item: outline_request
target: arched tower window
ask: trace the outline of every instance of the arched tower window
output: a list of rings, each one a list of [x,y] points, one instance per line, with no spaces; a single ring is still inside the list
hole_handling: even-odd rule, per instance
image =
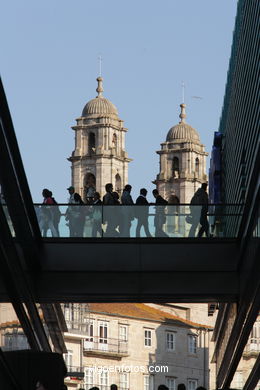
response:
[[[95,134],[91,132],[89,135],[88,140],[88,154],[93,154],[95,151],[96,143],[95,138]]]
[[[198,176],[199,173],[199,160],[198,156],[195,160],[195,171]]]
[[[115,191],[119,193],[120,195],[122,191],[122,187],[121,178],[119,174],[116,174],[115,179]]]
[[[117,136],[114,132],[112,139],[112,148],[114,148],[117,153]]]
[[[86,202],[92,199],[96,190],[96,180],[95,176],[91,173],[87,173],[84,180],[84,201]]]
[[[173,173],[173,177],[179,177],[179,159],[176,157],[173,158],[172,169]]]

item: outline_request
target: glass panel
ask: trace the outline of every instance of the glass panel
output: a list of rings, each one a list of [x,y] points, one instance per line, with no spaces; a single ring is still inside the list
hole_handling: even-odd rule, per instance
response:
[[[0,187],[0,202],[3,209],[4,215],[5,213],[6,220],[8,224],[11,234],[14,238],[15,234],[15,233],[11,218],[10,217],[9,213],[4,196],[2,192],[1,191],[1,185]]]
[[[172,238],[201,237],[209,238],[214,237],[220,238],[225,237],[236,237],[242,213],[242,205],[181,205],[141,206],[137,205],[131,206],[118,205],[114,206],[76,205],[35,205],[35,209],[37,216],[41,233],[43,237],[54,237],[121,238],[172,237]]]

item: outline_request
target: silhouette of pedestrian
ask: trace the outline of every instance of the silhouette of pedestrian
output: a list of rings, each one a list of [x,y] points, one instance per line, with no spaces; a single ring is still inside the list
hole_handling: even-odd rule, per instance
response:
[[[53,224],[57,232],[57,236],[60,237],[59,228],[59,224],[61,216],[61,214],[60,210],[58,206],[58,204],[54,197],[51,195],[53,195],[51,191],[49,192],[50,196],[53,201],[53,204],[56,206],[53,206]]]
[[[99,233],[102,238],[102,203],[101,201],[99,192],[95,192],[94,195],[93,200],[92,213],[91,217],[92,221],[92,237],[97,237],[97,233]]]
[[[131,192],[132,186],[128,184],[127,184],[124,189],[121,198],[121,202],[124,207],[120,208],[122,209],[122,217],[120,235],[123,237],[130,237],[130,234],[131,222],[134,218],[134,209],[135,208],[131,207],[134,203],[132,199]]]
[[[207,187],[207,183],[203,183],[201,188],[204,192],[202,199],[202,204],[200,220],[201,228],[200,228],[198,233],[198,237],[202,237],[203,233],[205,233],[208,238],[209,236],[209,224],[207,216],[208,210],[208,205],[209,201],[207,191],[206,193]]]
[[[51,196],[52,194],[47,188],[43,189],[42,194],[43,198],[44,198],[42,207],[41,208],[40,225],[40,229],[44,237],[47,236],[47,232],[50,228],[52,236],[53,237],[57,237],[58,233],[54,226],[54,202]]]
[[[198,236],[199,237],[201,237],[204,231],[206,234],[208,238],[209,234],[209,226],[207,218],[208,206],[208,195],[206,191],[207,187],[207,183],[203,183],[201,186],[195,193],[191,200],[190,205],[190,210],[192,219],[191,220],[192,225],[190,229],[189,236],[190,237],[195,237],[196,230],[198,226],[199,222],[202,225],[199,231]]]
[[[169,390],[169,389],[166,385],[162,384],[158,386],[158,390]]]
[[[166,222],[165,207],[168,203],[165,199],[160,196],[158,190],[154,189],[152,192],[156,200],[155,204],[156,206],[154,222],[155,230],[155,236],[158,237],[168,237],[168,236],[163,230],[163,226]]]
[[[178,197],[176,195],[175,191],[173,190],[171,195],[169,196],[168,203],[169,206],[168,209],[170,215],[171,223],[168,224],[172,226],[172,232],[173,234],[176,230],[179,231],[179,226],[178,228],[179,222],[179,217],[178,219],[179,211],[180,206],[179,208],[180,201]],[[178,222],[178,226],[177,224]]]
[[[136,237],[140,237],[140,230],[143,225],[145,232],[145,233],[147,237],[152,237],[152,236],[149,230],[148,223],[149,208],[149,204],[146,198],[147,192],[148,191],[144,188],[143,187],[140,191],[140,195],[139,196],[136,200],[136,204],[139,207],[135,207],[135,214],[138,220],[137,226],[136,229]]]
[[[117,202],[115,198],[115,195],[113,195],[113,187],[112,183],[108,183],[105,185],[106,193],[103,198],[103,205],[106,206],[110,206],[108,207],[103,207],[103,222],[107,224],[106,231],[105,235],[108,237],[115,237],[119,235],[120,234],[116,231],[117,223],[118,225],[118,220],[115,216],[116,211],[115,208],[116,204],[117,206]]]

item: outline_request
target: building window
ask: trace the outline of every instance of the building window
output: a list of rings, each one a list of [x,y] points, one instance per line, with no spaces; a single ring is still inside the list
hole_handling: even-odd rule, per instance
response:
[[[64,304],[64,315],[65,321],[70,323],[71,319],[71,313],[70,304]],[[69,328],[70,326],[71,325],[67,323],[67,327]]]
[[[199,158],[196,158],[195,161],[195,171],[198,175],[199,173]]]
[[[108,372],[106,371],[101,371],[99,375],[99,384],[100,390],[107,390],[108,388],[108,381],[109,383]]]
[[[85,340],[91,342],[93,342],[94,328],[94,326],[93,321],[89,321],[87,322],[86,323],[86,336]]]
[[[196,379],[188,379],[188,389],[186,390],[195,390],[198,386],[198,380]]]
[[[94,386],[94,372],[93,368],[89,367],[85,367],[84,380],[85,378],[85,388],[87,388],[87,389]]]
[[[88,154],[96,153],[95,152],[95,134],[91,132],[89,135],[88,142],[89,140],[88,145]]]
[[[27,338],[24,334],[19,332],[20,333],[8,333],[4,334],[4,343],[3,350],[15,350],[28,349],[29,347],[27,340]]]
[[[175,332],[166,332],[166,350],[169,351],[174,351],[175,349]]]
[[[173,177],[179,177],[179,160],[176,156],[175,158],[174,156],[172,164]]]
[[[129,389],[129,373],[120,373],[119,381],[120,389],[120,390],[123,389],[121,390]]]
[[[119,330],[119,340],[125,342],[127,342],[128,338],[128,327],[124,325],[120,325]]]
[[[120,175],[117,173],[115,177],[115,189],[120,195],[122,191],[122,181]]]
[[[68,371],[71,369],[72,365],[73,351],[71,350],[67,350],[67,353],[64,354],[64,358]]]
[[[101,322],[99,322],[99,333],[98,331],[99,337],[99,343],[107,344],[108,342],[108,323],[103,321]]]
[[[166,385],[169,389],[170,390],[175,390],[176,388],[176,378],[172,377],[166,377]]]
[[[145,329],[144,334],[144,345],[150,347],[152,344],[152,331],[147,329]]]
[[[197,350],[197,336],[195,335],[188,335],[188,352],[192,354],[196,354]]]
[[[144,390],[154,390],[154,376],[152,375],[144,375]]]

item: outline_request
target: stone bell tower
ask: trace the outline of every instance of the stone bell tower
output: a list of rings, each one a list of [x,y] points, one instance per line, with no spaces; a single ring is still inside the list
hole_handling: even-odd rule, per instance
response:
[[[173,191],[179,198],[181,203],[189,203],[195,191],[200,187],[202,183],[207,181],[206,168],[206,156],[209,154],[205,152],[205,148],[203,144],[201,144],[198,132],[188,124],[186,122],[185,104],[181,104],[180,122],[169,130],[165,142],[161,143],[161,150],[157,151],[160,157],[160,171],[154,182],[155,183],[160,194],[168,200]]]
[[[72,154],[68,159],[71,163],[72,175],[72,184],[85,201],[88,196],[93,196],[93,191],[98,191],[102,196],[105,192],[105,184],[112,183],[115,190],[120,193],[128,181],[128,163],[132,160],[128,156],[125,150],[125,134],[127,130],[124,126],[124,122],[119,117],[116,107],[107,99],[103,95],[103,77],[97,77],[98,86],[96,90],[98,95],[87,103],[84,108],[81,117],[76,120],[78,125],[71,127],[75,132],[75,149]]]

